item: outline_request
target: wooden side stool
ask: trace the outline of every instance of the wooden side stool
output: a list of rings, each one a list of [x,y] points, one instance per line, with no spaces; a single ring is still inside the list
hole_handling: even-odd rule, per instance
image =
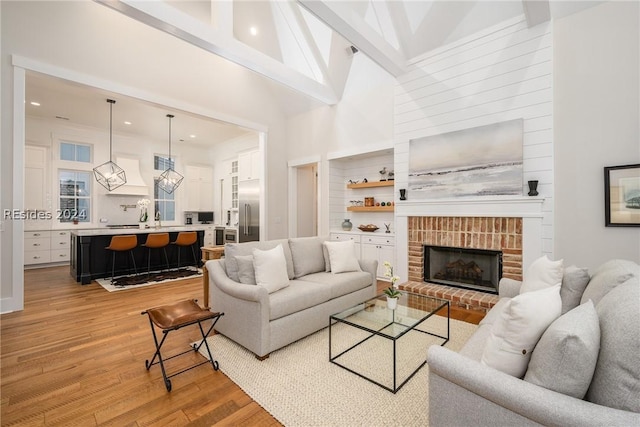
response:
[[[145,366],[148,371],[152,365],[159,363],[167,390],[171,392],[171,382],[169,378],[192,369],[203,364],[210,362],[216,372],[219,368],[218,362],[214,360],[206,339],[213,329],[219,318],[225,314],[223,313],[212,312],[199,306],[195,300],[191,299],[149,309],[141,313],[142,315],[147,314],[148,316],[156,348],[153,358],[145,361]],[[203,339],[198,343],[194,343],[191,349],[164,359],[161,354],[161,348],[170,332],[197,323]],[[164,361],[189,353],[193,350],[197,352],[204,343],[209,359],[170,375],[167,375],[164,364]],[[214,319],[206,334],[203,328],[202,322],[209,319]],[[154,326],[162,330],[163,336],[159,343]]]

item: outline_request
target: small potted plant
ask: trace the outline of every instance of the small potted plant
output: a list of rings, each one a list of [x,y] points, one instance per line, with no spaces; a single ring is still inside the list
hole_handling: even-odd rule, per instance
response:
[[[389,309],[393,310],[396,308],[398,299],[402,294],[398,289],[396,283],[399,279],[399,277],[393,274],[393,267],[387,260],[383,264],[386,270],[384,276],[390,279],[391,286],[384,290],[383,292],[387,297],[387,305]]]
[[[139,224],[139,228],[142,229],[146,228],[147,223],[148,219],[148,207],[150,203],[149,199],[144,198],[139,200],[138,200],[137,204],[140,209]]]

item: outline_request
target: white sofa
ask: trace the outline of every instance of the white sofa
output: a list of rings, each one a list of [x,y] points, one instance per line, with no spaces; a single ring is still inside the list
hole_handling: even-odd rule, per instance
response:
[[[329,316],[375,296],[377,287],[376,274],[378,260],[359,260],[361,270],[335,274],[327,270],[328,256],[323,246],[324,238],[310,237],[225,245],[224,259],[207,261],[206,266],[209,276],[209,305],[213,311],[225,312],[225,317],[216,326],[215,330],[251,351],[260,359],[265,358],[273,351],[328,326]],[[270,294],[264,287],[253,284],[243,276],[237,257],[245,257],[252,254],[253,249],[268,250],[280,245],[284,248],[289,285]]]
[[[566,269],[560,292],[564,312],[571,312],[573,307],[579,308],[590,299],[594,303],[597,318],[593,320],[595,329],[599,328],[599,348],[594,344],[593,360],[597,359],[593,376],[580,379],[588,391],[583,399],[549,389],[573,382],[587,369],[580,366],[580,360],[572,364],[566,361],[544,366],[551,379],[547,388],[531,382],[529,375],[536,352],[553,350],[537,356],[547,356],[561,345],[551,347],[542,345],[542,337],[534,349],[524,379],[517,378],[481,363],[483,352],[492,328],[505,304],[519,293],[521,283],[511,280],[502,280],[499,289],[501,299],[482,321],[478,329],[459,353],[437,346],[429,348],[427,359],[430,373],[429,382],[429,417],[431,427],[456,425],[493,426],[539,425],[554,426],[640,426],[640,266],[632,261],[611,260],[597,269],[591,277],[585,269]],[[565,338],[574,344],[584,339],[570,332]],[[557,354],[556,361],[571,355],[566,352]],[[579,360],[587,358],[582,354],[577,354]],[[566,363],[570,368],[561,370]]]

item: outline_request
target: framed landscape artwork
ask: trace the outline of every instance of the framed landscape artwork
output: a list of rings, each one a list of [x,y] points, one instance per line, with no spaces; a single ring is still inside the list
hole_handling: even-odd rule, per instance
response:
[[[523,195],[523,119],[517,119],[494,124],[411,140],[409,150],[409,165],[408,184],[412,199],[426,199],[510,195]]]
[[[604,168],[605,196],[605,226],[640,226],[640,164],[607,167]]]

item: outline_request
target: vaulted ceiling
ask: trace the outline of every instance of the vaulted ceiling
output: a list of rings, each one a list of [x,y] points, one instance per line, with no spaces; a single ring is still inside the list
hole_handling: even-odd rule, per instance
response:
[[[416,60],[434,50],[516,16],[524,15],[531,26],[570,14],[602,2],[597,1],[513,0],[508,1],[478,0],[355,0],[351,1],[319,0],[162,0],[147,1],[127,0],[94,0],[101,4],[256,72],[268,78],[265,82],[273,87],[274,101],[283,105],[282,110],[295,113],[310,106],[337,103],[342,96],[355,54],[367,56],[392,76],[400,76]],[[96,127],[104,126],[91,112],[106,110],[105,100],[110,94],[31,74],[28,78],[27,94],[30,99],[46,100],[40,108],[27,104],[27,114],[44,117],[71,117],[75,123]],[[156,139],[164,137],[162,118],[157,106],[143,104],[136,100],[120,96],[116,111],[138,125],[142,133],[152,135]],[[195,116],[185,117],[181,139],[192,139],[191,135],[215,135],[218,141],[241,135],[246,129]],[[116,124],[121,132],[131,132],[131,126]],[[299,95],[291,97],[292,89]],[[313,101],[305,104],[302,99]]]
[[[530,27],[600,2],[571,1],[527,0],[496,1],[492,0],[346,0],[238,0],[234,1],[192,0],[137,1],[133,0],[95,0],[129,16],[239,64],[326,104],[335,104],[341,97],[354,51],[365,54],[396,78],[405,72],[411,61],[435,49],[516,16],[524,15]]]

